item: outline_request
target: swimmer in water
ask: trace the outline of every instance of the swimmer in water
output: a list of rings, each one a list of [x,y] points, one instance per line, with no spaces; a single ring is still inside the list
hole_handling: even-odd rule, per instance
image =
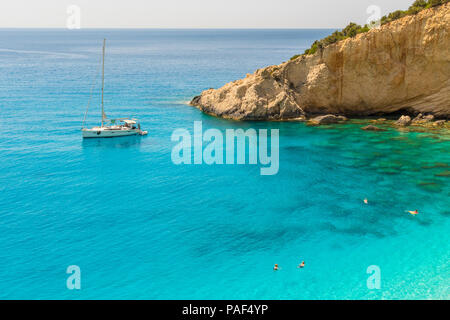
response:
[[[407,211],[412,215],[418,215],[419,214],[418,210],[414,210],[416,211]]]
[[[368,199],[366,197],[364,200],[365,205],[366,204],[368,204]]]
[[[278,264],[275,264],[274,268],[273,269],[274,271],[278,271],[279,269]]]
[[[304,268],[305,266],[305,262],[303,261],[299,264],[298,268]]]

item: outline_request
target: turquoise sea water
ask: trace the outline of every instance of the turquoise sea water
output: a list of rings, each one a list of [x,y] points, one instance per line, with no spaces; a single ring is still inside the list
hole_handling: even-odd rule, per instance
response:
[[[218,87],[266,65],[279,63],[304,50],[312,41],[328,34],[330,30],[0,30],[0,298],[57,299],[407,299],[450,299],[450,232],[450,137],[446,132],[415,132],[391,130],[379,133],[361,131],[362,121],[319,128],[297,123],[235,122],[209,117],[184,103],[208,87]],[[280,129],[280,170],[277,176],[261,176],[258,165],[175,166],[171,161],[171,133],[178,127],[192,131],[194,121],[203,121],[203,129]],[[150,136],[82,141],[80,129],[92,82],[98,70],[103,37],[107,39],[105,104],[109,117],[137,115]],[[70,264],[81,267],[81,290],[68,290],[66,269]],[[368,290],[366,269],[375,264],[381,269],[381,290]],[[99,117],[99,92],[97,84],[88,120],[89,125],[97,124]],[[420,210],[419,216],[410,216],[405,210]],[[281,266],[280,272],[271,271],[275,262]],[[295,268],[303,259],[307,268]]]

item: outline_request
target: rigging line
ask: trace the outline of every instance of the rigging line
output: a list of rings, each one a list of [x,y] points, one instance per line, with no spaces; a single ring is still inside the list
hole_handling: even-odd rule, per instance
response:
[[[82,126],[83,129],[84,127],[84,126],[89,108],[91,100],[92,100],[92,95],[94,87],[97,82],[98,76],[100,72],[101,63],[101,59],[100,58],[100,62],[98,65],[97,70],[95,74],[94,80],[91,87],[90,91],[90,95],[88,101],[87,107],[85,112],[83,121]]]

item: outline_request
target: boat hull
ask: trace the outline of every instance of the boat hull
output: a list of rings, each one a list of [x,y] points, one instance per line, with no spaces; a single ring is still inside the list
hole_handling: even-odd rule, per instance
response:
[[[82,130],[82,134],[83,138],[110,138],[117,137],[130,136],[137,135],[141,134],[139,129],[116,130],[107,130],[100,128],[95,128],[93,129],[84,129]]]

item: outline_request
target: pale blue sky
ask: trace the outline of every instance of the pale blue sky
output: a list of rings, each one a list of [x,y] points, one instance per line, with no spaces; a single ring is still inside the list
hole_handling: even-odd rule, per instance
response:
[[[68,15],[66,11],[69,5],[77,5],[81,10],[81,28],[260,28],[336,28],[343,27],[350,21],[365,23],[371,14],[366,12],[367,8],[372,5],[379,6],[382,15],[397,9],[406,9],[414,0],[260,0],[119,0],[2,0],[0,4],[0,28],[29,27],[40,27],[65,28],[67,23]]]

